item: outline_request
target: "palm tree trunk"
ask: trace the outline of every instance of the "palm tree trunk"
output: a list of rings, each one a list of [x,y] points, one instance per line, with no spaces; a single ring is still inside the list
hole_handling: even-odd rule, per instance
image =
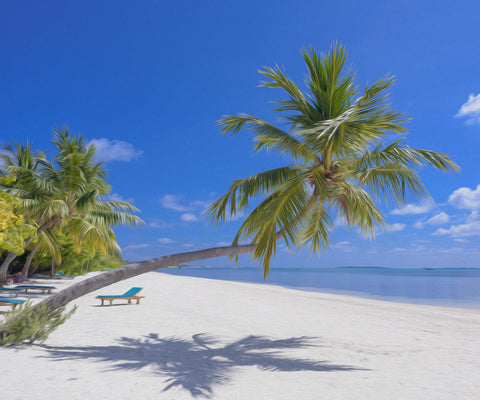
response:
[[[51,262],[50,274],[50,278],[53,278],[55,273],[55,260],[53,256]]]
[[[5,282],[6,280],[9,265],[17,256],[18,254],[13,252],[9,252],[6,258],[0,267],[0,283]],[[24,249],[30,243],[31,239],[32,238],[28,238],[25,240]]]
[[[72,285],[49,297],[38,303],[35,309],[42,304],[47,304],[50,311],[54,310],[65,305],[71,301],[84,295],[112,284],[141,274],[174,265],[182,264],[211,258],[251,253],[255,249],[255,245],[242,245],[238,246],[219,247],[190,252],[174,254],[139,262],[128,264],[118,268],[106,271],[98,275],[86,279],[78,283]]]
[[[6,282],[8,269],[10,265],[10,264],[17,256],[17,254],[13,252],[8,252],[7,256],[3,262],[0,266],[0,283]]]
[[[39,247],[37,246],[35,246],[31,251],[28,256],[26,261],[21,271],[24,277],[27,278],[29,273],[31,264],[34,256],[37,251],[38,251]]]

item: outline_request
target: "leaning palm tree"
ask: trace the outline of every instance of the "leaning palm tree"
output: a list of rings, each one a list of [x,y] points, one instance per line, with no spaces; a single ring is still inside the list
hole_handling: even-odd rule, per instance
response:
[[[313,48],[302,52],[308,71],[305,91],[301,91],[279,66],[259,71],[267,78],[263,86],[282,89],[287,96],[276,110],[283,116],[284,129],[250,115],[226,116],[220,120],[222,131],[236,133],[247,127],[255,133],[256,150],[275,151],[287,157],[288,165],[235,181],[225,195],[211,205],[209,214],[214,223],[222,224],[229,215],[234,215],[247,208],[253,199],[261,198],[259,203],[246,218],[231,246],[214,248],[172,255],[130,264],[84,280],[43,301],[51,309],[55,309],[78,297],[121,280],[171,265],[180,264],[216,257],[250,253],[262,263],[266,275],[269,269],[269,262],[275,254],[277,240],[284,240],[288,246],[300,247],[310,243],[311,249],[317,251],[327,248],[333,220],[339,213],[349,224],[370,236],[374,235],[375,227],[387,224],[377,203],[382,202],[405,203],[409,196],[418,200],[427,198],[428,194],[417,172],[425,166],[432,166],[442,171],[459,170],[447,154],[426,150],[409,148],[404,144],[405,118],[387,103],[388,90],[393,84],[393,78],[384,78],[360,91],[355,87],[353,73],[343,72],[346,60],[346,52],[342,46],[333,45],[328,56],[320,57]],[[390,134],[401,135],[394,142],[384,144]],[[248,244],[238,244],[246,240]]]

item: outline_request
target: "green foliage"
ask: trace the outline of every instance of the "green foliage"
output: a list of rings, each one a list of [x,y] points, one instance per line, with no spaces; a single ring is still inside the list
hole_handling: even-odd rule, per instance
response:
[[[19,200],[15,211],[36,225],[36,231],[29,231],[30,236],[37,236],[36,247],[40,256],[50,256],[49,266],[53,257],[57,265],[61,264],[63,255],[67,257],[67,263],[76,256],[77,260],[76,265],[80,265],[98,254],[117,256],[119,249],[112,227],[121,224],[134,225],[144,222],[134,214],[138,209],[126,202],[105,200],[111,189],[106,180],[107,174],[102,162],[95,162],[96,149],[93,145],[89,146],[81,135],[73,136],[66,128],[54,130],[53,144],[57,147],[52,161],[42,152],[33,153],[30,144],[22,145],[16,143],[12,146],[5,146],[5,152],[0,153],[4,171],[14,177],[16,181],[3,185],[10,194],[16,196]],[[68,244],[62,239],[68,236]],[[21,242],[18,247],[24,249]]]
[[[76,310],[76,306],[68,312],[64,312],[64,307],[51,311],[48,310],[47,304],[44,304],[34,310],[34,307],[30,301],[7,313],[3,324],[0,328],[0,345],[10,346],[8,345],[30,344],[34,342],[41,342],[47,339],[50,333],[65,322]]]
[[[260,86],[282,90],[286,96],[274,111],[280,113],[284,127],[280,128],[249,114],[224,116],[219,122],[222,133],[236,134],[245,128],[253,131],[256,151],[275,152],[287,159],[291,165],[256,174],[250,177],[234,181],[227,193],[211,205],[208,213],[215,224],[223,224],[229,216],[243,212],[254,201],[257,205],[244,221],[233,241],[233,245],[246,241],[256,245],[253,256],[263,263],[265,277],[268,273],[270,258],[275,255],[278,238],[283,238],[287,246],[301,247],[309,244],[314,254],[327,247],[335,218],[339,216],[366,236],[374,237],[376,227],[386,225],[379,203],[402,205],[408,200],[429,201],[429,195],[418,174],[423,167],[432,166],[442,171],[459,171],[458,167],[447,154],[421,149],[410,149],[401,138],[388,145],[389,134],[406,135],[407,129],[402,125],[407,119],[389,104],[389,91],[395,80],[391,77],[385,77],[361,90],[357,89],[354,72],[344,71],[347,54],[342,45],[333,44],[328,55],[320,57],[314,48],[303,49],[302,53],[308,72],[305,82],[306,90],[300,90],[279,65],[259,71],[266,79]]]
[[[20,201],[17,197],[8,193],[0,188],[0,253],[2,251],[13,252],[19,254],[23,253],[26,239],[35,235],[36,229],[34,225],[27,223],[22,215],[17,214],[16,209]],[[10,184],[14,179],[10,177],[0,177],[0,184]]]

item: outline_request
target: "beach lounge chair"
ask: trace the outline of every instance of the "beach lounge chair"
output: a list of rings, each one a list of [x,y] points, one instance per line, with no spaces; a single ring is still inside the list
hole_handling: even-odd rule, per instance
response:
[[[10,288],[0,287],[0,292],[7,293],[9,293],[17,297],[19,292],[22,292],[22,289],[14,288]]]
[[[5,298],[1,298],[0,296],[0,306],[12,306],[14,310],[15,309],[17,305],[21,304],[25,302],[25,300],[19,299]]]
[[[131,300],[134,299],[137,301],[136,304],[140,304],[140,299],[146,297],[144,296],[138,296],[137,293],[138,293],[143,289],[139,287],[133,287],[122,295],[100,295],[95,298],[97,298],[101,300],[101,306],[105,305],[104,304],[104,301],[109,301],[109,305],[112,305],[113,300],[118,299],[124,299],[128,300],[128,304],[131,304]]]
[[[79,275],[74,275],[64,274],[59,271],[57,271],[55,277],[60,278],[65,278],[72,279],[78,276]]]
[[[54,286],[50,286],[30,285],[17,285],[16,288],[20,289],[25,290],[25,293],[28,293],[29,290],[37,290],[42,291],[42,293],[48,292],[46,293],[50,294],[52,292],[50,291],[57,288]]]

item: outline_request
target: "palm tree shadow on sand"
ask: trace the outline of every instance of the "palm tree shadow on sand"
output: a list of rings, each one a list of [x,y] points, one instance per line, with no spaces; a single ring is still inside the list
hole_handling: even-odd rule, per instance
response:
[[[284,355],[285,350],[319,346],[314,343],[314,338],[298,337],[276,340],[260,336],[249,336],[226,345],[221,344],[215,337],[205,334],[197,334],[188,339],[173,337],[161,338],[156,334],[152,333],[140,339],[123,337],[119,339],[119,344],[114,346],[62,347],[41,346],[50,353],[46,356],[59,360],[78,359],[96,359],[100,361],[114,363],[112,370],[138,370],[148,366],[150,371],[165,377],[166,385],[163,392],[175,387],[180,387],[190,392],[193,397],[203,397],[210,398],[213,393],[214,386],[228,384],[237,367],[256,366],[262,370],[275,371],[342,371],[363,370],[351,366],[330,364],[324,361],[318,361],[296,358],[289,358]]]

